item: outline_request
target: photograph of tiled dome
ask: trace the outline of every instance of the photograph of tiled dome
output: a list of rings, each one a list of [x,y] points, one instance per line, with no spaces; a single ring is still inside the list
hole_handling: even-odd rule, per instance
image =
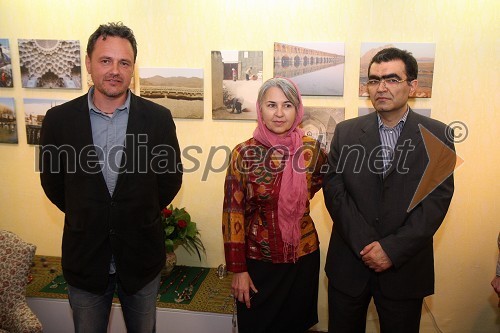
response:
[[[23,88],[73,89],[82,89],[81,74],[80,42],[76,40],[50,40],[28,39],[19,39],[18,43],[22,85]]]

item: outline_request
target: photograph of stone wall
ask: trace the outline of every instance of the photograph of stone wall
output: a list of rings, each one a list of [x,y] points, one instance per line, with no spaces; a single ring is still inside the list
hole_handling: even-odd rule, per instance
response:
[[[258,90],[262,84],[263,70],[263,51],[247,51],[230,50],[226,51],[211,51],[212,83],[212,119],[247,120],[257,120],[256,105]]]

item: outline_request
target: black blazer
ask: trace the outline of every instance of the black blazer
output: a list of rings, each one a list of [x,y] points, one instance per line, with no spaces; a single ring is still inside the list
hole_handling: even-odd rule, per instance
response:
[[[454,146],[447,133],[448,127],[440,122],[420,115],[410,110],[405,124],[396,146],[403,148],[395,151],[394,162],[384,178],[381,173],[377,173],[382,162],[377,153],[381,144],[376,113],[371,114],[339,123],[336,128],[329,155],[329,170],[325,176],[323,187],[326,206],[334,222],[326,261],[325,271],[333,287],[351,296],[358,296],[363,290],[368,282],[370,274],[377,274],[382,292],[386,297],[397,299],[420,298],[434,293],[433,236],[441,224],[447,212],[454,191],[453,176],[450,176],[411,211],[407,210],[428,162],[428,157],[418,125],[422,125],[453,150]],[[392,261],[393,267],[381,273],[373,273],[362,261],[359,252],[372,241],[379,241],[382,247]]]
[[[110,195],[100,168],[93,142],[87,94],[51,109],[47,112],[42,125],[40,159],[41,184],[47,196],[65,215],[64,230],[62,244],[62,265],[65,279],[73,286],[92,292],[99,293],[105,290],[108,282],[110,261],[113,254],[122,285],[127,292],[132,293],[142,288],[159,273],[165,262],[164,232],[160,221],[160,210],[172,201],[180,188],[182,180],[182,167],[175,126],[169,110],[159,105],[132,94],[131,98],[123,163],[113,195]]]

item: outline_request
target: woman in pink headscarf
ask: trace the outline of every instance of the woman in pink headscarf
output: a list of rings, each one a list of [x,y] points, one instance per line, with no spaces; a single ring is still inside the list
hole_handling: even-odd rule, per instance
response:
[[[319,242],[315,226],[309,214],[309,201],[321,187],[322,177],[320,172],[327,159],[317,140],[305,136],[298,126],[302,120],[304,112],[300,93],[293,82],[284,78],[274,78],[266,81],[259,90],[257,105],[258,124],[252,138],[238,145],[233,149],[226,176],[223,215],[223,233],[226,263],[229,271],[233,272],[232,291],[236,300],[239,332],[304,332],[318,322],[317,307],[319,268]]]

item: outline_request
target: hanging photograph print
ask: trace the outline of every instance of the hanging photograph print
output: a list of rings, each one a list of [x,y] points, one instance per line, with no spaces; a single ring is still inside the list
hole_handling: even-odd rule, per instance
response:
[[[334,42],[314,42],[292,43],[280,43],[274,42],[274,76],[286,77],[292,79],[297,85],[302,95],[307,96],[342,96],[344,89],[344,68],[345,58],[344,43]]]
[[[80,42],[77,40],[52,40],[30,39],[19,39],[18,42],[22,87],[27,88],[54,89],[82,89],[81,71]]]
[[[42,123],[46,113],[49,109],[57,105],[63,104],[67,100],[44,99],[40,99],[24,98],[23,101],[24,105],[27,143],[30,145],[38,145],[40,142],[40,132]]]
[[[150,100],[167,108],[170,110],[174,118],[199,119],[203,119],[204,113],[204,104],[203,69],[179,68],[139,68],[140,96]]]
[[[0,97],[0,143],[18,143],[17,124],[17,120],[16,113],[14,105],[14,98],[10,98]]]
[[[11,54],[8,39],[4,39],[0,38],[0,88],[13,88],[13,78],[12,71]]]
[[[430,98],[432,95],[432,89],[435,54],[435,43],[371,43],[362,43],[361,47],[360,70],[359,92],[359,96],[368,96],[366,82],[368,79],[368,67],[371,60],[376,53],[386,48],[395,47],[412,53],[416,60],[418,65],[418,87],[416,91],[410,95],[410,97],[423,98]]]
[[[212,80],[212,118],[217,119],[240,120],[257,120],[256,107],[256,102],[259,89],[262,84],[263,68],[263,51],[234,51],[211,51]]]
[[[336,126],[339,122],[345,120],[345,109],[336,107],[318,107],[306,106],[304,109],[304,115],[301,123],[300,128],[304,130],[305,135],[309,136],[315,139],[320,143],[322,148],[327,152],[329,152],[330,146]]]

